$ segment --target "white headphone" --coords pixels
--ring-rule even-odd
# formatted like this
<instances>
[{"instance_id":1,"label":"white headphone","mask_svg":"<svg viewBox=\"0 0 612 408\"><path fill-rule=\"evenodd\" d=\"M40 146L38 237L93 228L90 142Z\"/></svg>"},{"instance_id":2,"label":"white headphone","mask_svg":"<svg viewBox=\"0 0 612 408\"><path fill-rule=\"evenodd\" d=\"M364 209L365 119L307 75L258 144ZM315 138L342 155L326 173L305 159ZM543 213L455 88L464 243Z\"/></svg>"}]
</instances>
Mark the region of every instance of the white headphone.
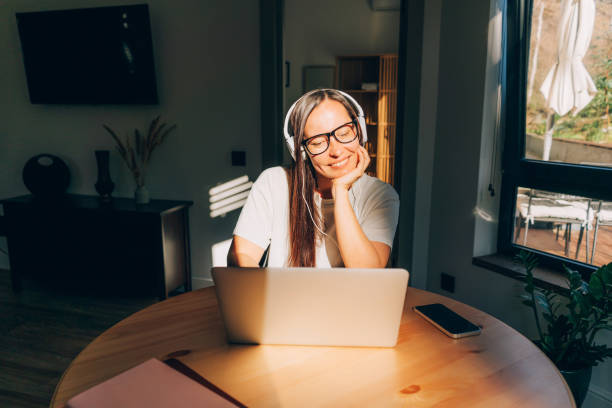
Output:
<instances>
[{"instance_id":1,"label":"white headphone","mask_svg":"<svg viewBox=\"0 0 612 408\"><path fill-rule=\"evenodd\" d=\"M359 127L360 127L362 136L362 146L367 142L367 132L365 118L363 110L356 100L348 94L340 90L336 90L351 102L353 106L357 110ZM296 105L306 94L305 94L292 104L287 113L285 118L283 132L284 130L284 135L290 154L295 161L294 142L294 137L289 132L289 126L290 116ZM305 160L306 154L303 147L299 147Z\"/></svg>"}]
</instances>

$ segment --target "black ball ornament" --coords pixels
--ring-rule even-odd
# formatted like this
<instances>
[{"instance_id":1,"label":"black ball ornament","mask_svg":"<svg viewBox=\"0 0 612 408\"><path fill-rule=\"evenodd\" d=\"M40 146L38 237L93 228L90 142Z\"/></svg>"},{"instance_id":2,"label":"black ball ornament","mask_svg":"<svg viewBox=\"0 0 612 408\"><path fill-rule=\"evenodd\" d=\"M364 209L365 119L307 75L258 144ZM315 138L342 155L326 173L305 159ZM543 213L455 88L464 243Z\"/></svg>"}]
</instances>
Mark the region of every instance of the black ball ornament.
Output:
<instances>
[{"instance_id":1,"label":"black ball ornament","mask_svg":"<svg viewBox=\"0 0 612 408\"><path fill-rule=\"evenodd\" d=\"M22 175L24 183L27 188L34 196L42 198L56 198L65 194L70 182L70 172L65 162L56 156L48 154L40 154L29 159L26 163L23 170Z\"/></svg>"}]
</instances>

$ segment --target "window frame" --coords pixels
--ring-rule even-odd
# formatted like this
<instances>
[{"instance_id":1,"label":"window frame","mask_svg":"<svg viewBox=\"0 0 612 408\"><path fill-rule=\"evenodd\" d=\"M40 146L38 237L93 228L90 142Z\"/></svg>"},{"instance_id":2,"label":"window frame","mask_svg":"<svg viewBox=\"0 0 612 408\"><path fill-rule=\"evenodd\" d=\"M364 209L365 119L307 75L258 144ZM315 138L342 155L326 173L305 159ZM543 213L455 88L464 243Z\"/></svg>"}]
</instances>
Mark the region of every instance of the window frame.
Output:
<instances>
[{"instance_id":1,"label":"window frame","mask_svg":"<svg viewBox=\"0 0 612 408\"><path fill-rule=\"evenodd\" d=\"M612 168L608 168L556 162L545 162L525 158L526 96L533 0L506 0L505 5L505 13L502 42L503 51L502 56L502 123L500 127L504 140L504 150L502 156L502 181L498 237L498 251L503 254L512 255L523 249L537 254L541 264L561 271L564 264L581 272L585 280L598 267L513 243L515 206L518 187L533 188L609 201L612 201Z\"/></svg>"}]
</instances>

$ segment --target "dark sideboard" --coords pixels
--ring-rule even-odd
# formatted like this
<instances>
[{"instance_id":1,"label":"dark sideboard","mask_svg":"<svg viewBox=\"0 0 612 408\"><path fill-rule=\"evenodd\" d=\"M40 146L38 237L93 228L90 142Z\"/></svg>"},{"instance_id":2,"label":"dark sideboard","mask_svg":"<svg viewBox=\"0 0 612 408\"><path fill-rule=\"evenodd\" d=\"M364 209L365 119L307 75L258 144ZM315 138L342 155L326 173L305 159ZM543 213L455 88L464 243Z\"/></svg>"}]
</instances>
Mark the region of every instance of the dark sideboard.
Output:
<instances>
[{"instance_id":1,"label":"dark sideboard","mask_svg":"<svg viewBox=\"0 0 612 408\"><path fill-rule=\"evenodd\" d=\"M136 204L132 198L114 198L106 204L97 196L67 194L56 200L41 200L29 195L0 200L3 205L13 291L21 291L23 276L30 276L64 287L77 287L102 293L150 295L166 298L169 292L181 286L187 291L191 290L190 248L188 211L193 202L187 201L153 200L148 204Z\"/></svg>"}]
</instances>

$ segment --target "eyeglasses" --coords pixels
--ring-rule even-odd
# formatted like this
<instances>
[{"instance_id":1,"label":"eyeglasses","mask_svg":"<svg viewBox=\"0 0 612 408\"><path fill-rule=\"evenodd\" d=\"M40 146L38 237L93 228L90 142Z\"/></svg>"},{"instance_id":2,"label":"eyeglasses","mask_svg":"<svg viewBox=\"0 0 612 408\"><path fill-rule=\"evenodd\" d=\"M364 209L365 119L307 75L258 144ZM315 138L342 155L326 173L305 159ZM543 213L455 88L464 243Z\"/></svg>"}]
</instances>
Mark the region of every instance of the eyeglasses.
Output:
<instances>
[{"instance_id":1,"label":"eyeglasses","mask_svg":"<svg viewBox=\"0 0 612 408\"><path fill-rule=\"evenodd\" d=\"M356 121L355 119L350 122L346 123L327 133L320 134L303 140L301 144L306 147L307 151L312 155L318 155L324 153L329 148L330 142L330 137L334 137L339 142L345 144L352 142L357 138L356 125Z\"/></svg>"}]
</instances>

